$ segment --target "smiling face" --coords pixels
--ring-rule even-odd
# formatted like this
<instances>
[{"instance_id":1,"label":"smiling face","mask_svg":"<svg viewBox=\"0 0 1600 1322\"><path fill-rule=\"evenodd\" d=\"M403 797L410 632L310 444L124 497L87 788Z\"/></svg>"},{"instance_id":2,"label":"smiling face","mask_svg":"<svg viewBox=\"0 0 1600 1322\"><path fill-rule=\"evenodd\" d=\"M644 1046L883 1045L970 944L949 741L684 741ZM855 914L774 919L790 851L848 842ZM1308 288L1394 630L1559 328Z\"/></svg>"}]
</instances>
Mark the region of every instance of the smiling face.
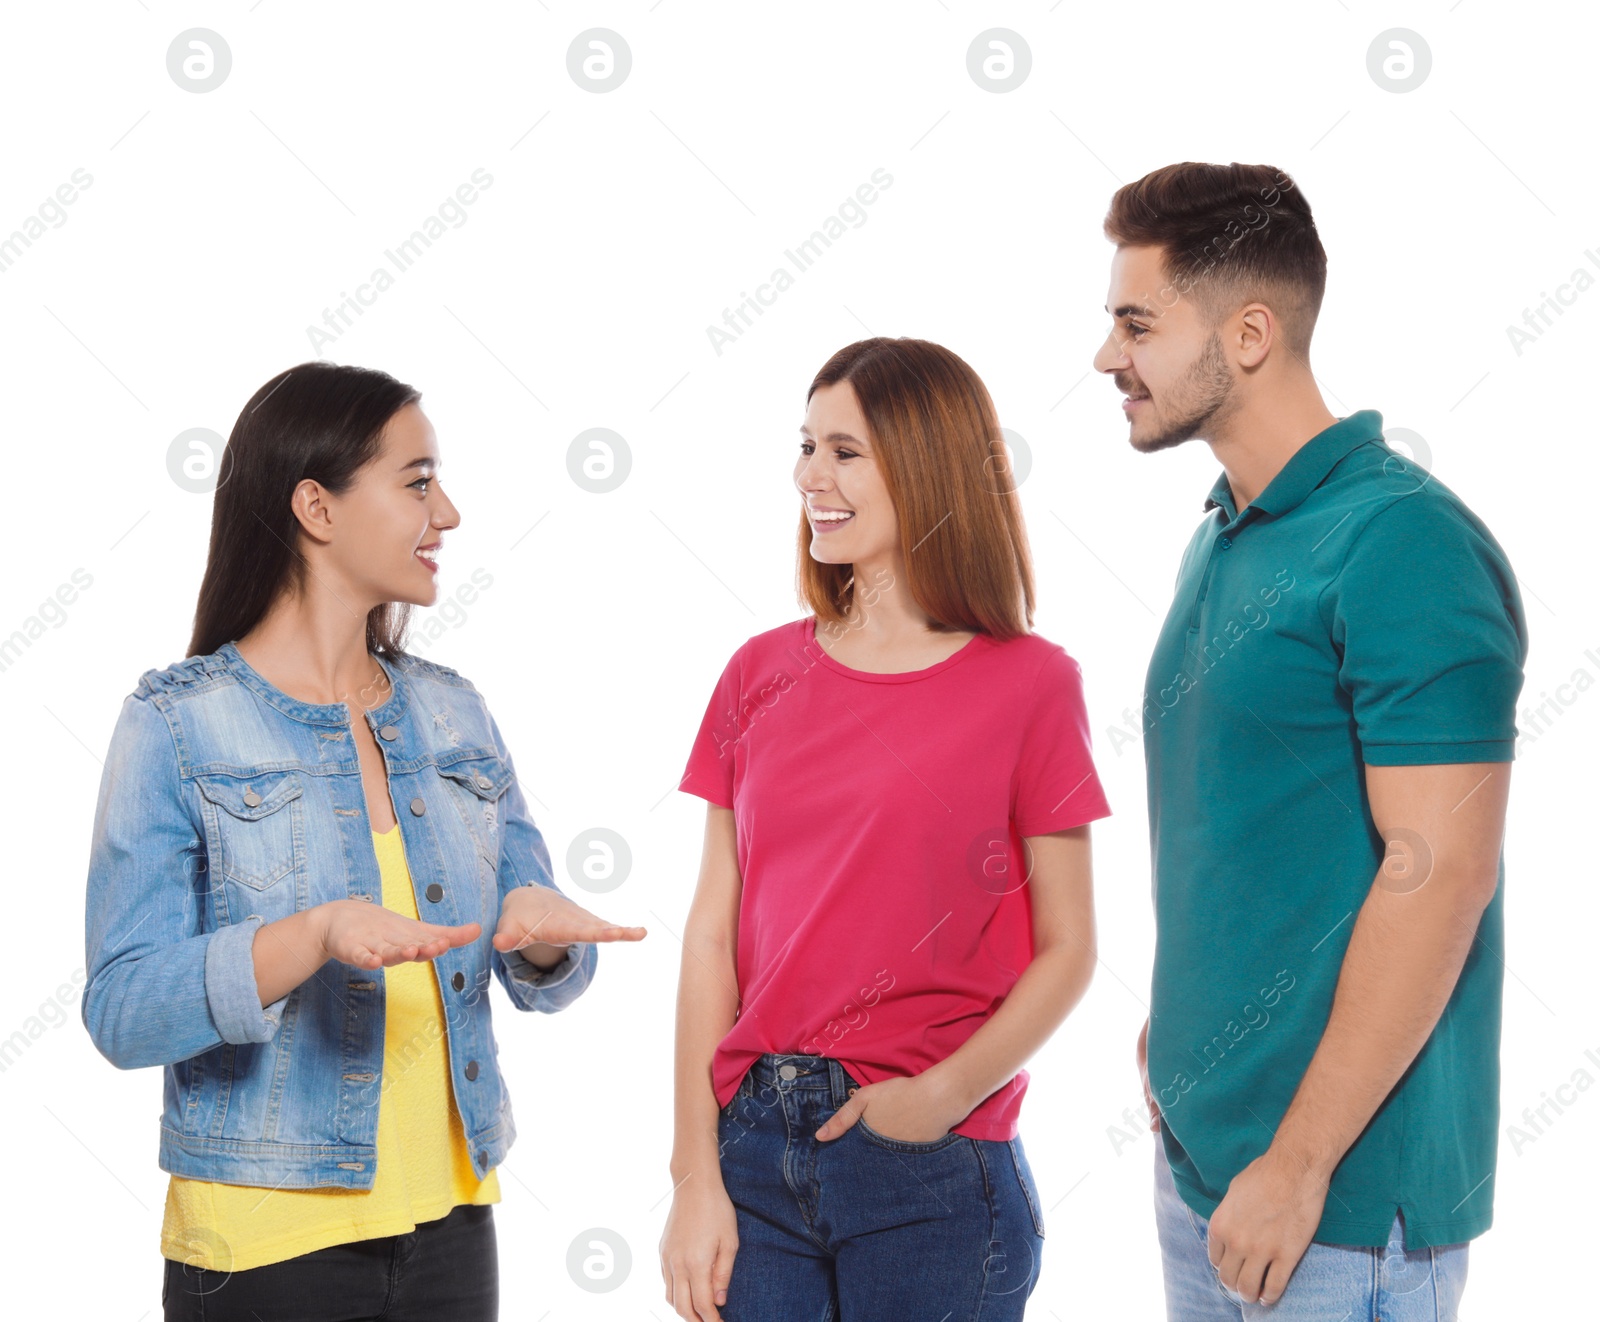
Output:
<instances>
[{"instance_id":1,"label":"smiling face","mask_svg":"<svg viewBox=\"0 0 1600 1322\"><path fill-rule=\"evenodd\" d=\"M800 453L795 466L795 484L803 496L812 533L810 553L818 562L862 566L869 561L894 559L899 553L898 519L874 451L870 432L852 385L846 379L814 390L801 431Z\"/></svg>"},{"instance_id":2,"label":"smiling face","mask_svg":"<svg viewBox=\"0 0 1600 1322\"><path fill-rule=\"evenodd\" d=\"M1137 451L1155 452L1194 438L1207 438L1238 404L1239 383L1224 350L1219 328L1211 325L1193 295L1177 296L1164 270L1161 248L1153 246L1118 246L1113 257L1107 309L1113 316L1112 330L1093 360L1095 369L1110 374L1118 388L1131 399L1122 406L1130 424L1129 442Z\"/></svg>"},{"instance_id":3,"label":"smiling face","mask_svg":"<svg viewBox=\"0 0 1600 1322\"><path fill-rule=\"evenodd\" d=\"M419 406L413 403L399 410L383 428L379 453L360 470L350 488L340 496L322 490L320 498L328 504L324 532L330 532L322 551L336 574L374 604L393 601L432 606L438 595L435 560L443 531L459 526L459 514L438 482L439 452L434 430Z\"/></svg>"}]
</instances>

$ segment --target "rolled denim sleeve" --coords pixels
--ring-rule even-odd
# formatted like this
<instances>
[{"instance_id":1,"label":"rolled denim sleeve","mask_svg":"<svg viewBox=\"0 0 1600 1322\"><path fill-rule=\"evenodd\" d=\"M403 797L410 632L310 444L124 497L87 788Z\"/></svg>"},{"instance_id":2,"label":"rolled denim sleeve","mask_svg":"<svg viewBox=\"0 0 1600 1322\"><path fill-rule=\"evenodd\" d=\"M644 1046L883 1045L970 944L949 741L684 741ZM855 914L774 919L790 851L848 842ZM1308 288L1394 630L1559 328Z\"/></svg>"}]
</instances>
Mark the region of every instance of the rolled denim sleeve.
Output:
<instances>
[{"instance_id":1,"label":"rolled denim sleeve","mask_svg":"<svg viewBox=\"0 0 1600 1322\"><path fill-rule=\"evenodd\" d=\"M253 959L253 944L256 932L265 920L259 915L250 915L246 920L211 933L205 954L204 974L207 999L215 1025L222 1041L230 1043L256 1043L268 1041L275 1035L287 995L265 1008L261 1006Z\"/></svg>"},{"instance_id":2,"label":"rolled denim sleeve","mask_svg":"<svg viewBox=\"0 0 1600 1322\"><path fill-rule=\"evenodd\" d=\"M570 944L562 961L548 971L541 971L518 951L502 953L491 948L494 972L517 1009L553 1013L566 1008L586 991L595 973L598 956L595 942ZM512 780L501 802L501 849L497 878L501 906L516 886L541 885L565 894L554 880L548 848L528 809L515 773L515 767L496 722L491 715L490 724L498 754L512 771Z\"/></svg>"},{"instance_id":3,"label":"rolled denim sleeve","mask_svg":"<svg viewBox=\"0 0 1600 1322\"><path fill-rule=\"evenodd\" d=\"M222 1044L267 1041L276 1033L286 996L263 1010L255 980L252 944L260 919L216 930L205 929L205 900L209 876L203 833L184 798L175 743L163 712L137 692L125 698L105 762L95 810L86 895L86 980L80 1015L98 1050L117 1067L127 1069L170 1064L197 1056Z\"/></svg>"},{"instance_id":4,"label":"rolled denim sleeve","mask_svg":"<svg viewBox=\"0 0 1600 1322\"><path fill-rule=\"evenodd\" d=\"M547 1001L554 1001L555 991L576 980L585 986L592 977L597 959L596 943L575 943L567 947L565 958L549 970L541 970L516 950L504 953L502 957L507 966L510 977L523 986L543 994ZM549 1005L550 1009L559 1009L573 998L569 996L559 1005Z\"/></svg>"}]
</instances>

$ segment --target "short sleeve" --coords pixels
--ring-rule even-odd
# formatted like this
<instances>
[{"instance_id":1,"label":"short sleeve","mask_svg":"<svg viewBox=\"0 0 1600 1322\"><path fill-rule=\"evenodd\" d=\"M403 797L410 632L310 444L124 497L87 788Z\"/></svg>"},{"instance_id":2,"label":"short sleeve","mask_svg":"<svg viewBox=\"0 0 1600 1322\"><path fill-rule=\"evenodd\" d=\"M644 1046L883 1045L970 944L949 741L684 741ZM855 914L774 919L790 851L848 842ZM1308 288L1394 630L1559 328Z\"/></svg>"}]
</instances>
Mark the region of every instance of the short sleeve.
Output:
<instances>
[{"instance_id":1,"label":"short sleeve","mask_svg":"<svg viewBox=\"0 0 1600 1322\"><path fill-rule=\"evenodd\" d=\"M742 646L728 661L713 691L691 750L679 789L706 799L719 806L732 808L735 773L735 757L741 731L742 665L744 650Z\"/></svg>"},{"instance_id":2,"label":"short sleeve","mask_svg":"<svg viewBox=\"0 0 1600 1322\"><path fill-rule=\"evenodd\" d=\"M1424 489L1385 508L1357 536L1338 575L1324 592L1323 609L1340 655L1339 682L1349 697L1364 762L1369 765L1415 765L1514 760L1516 702L1521 689L1527 648L1525 620L1516 581L1503 552L1485 528L1447 494Z\"/></svg>"},{"instance_id":3,"label":"short sleeve","mask_svg":"<svg viewBox=\"0 0 1600 1322\"><path fill-rule=\"evenodd\" d=\"M1090 731L1079 664L1058 646L1052 649L1035 679L1015 777L1013 817L1019 836L1028 837L1066 830L1110 815L1110 810L1092 760Z\"/></svg>"}]
</instances>

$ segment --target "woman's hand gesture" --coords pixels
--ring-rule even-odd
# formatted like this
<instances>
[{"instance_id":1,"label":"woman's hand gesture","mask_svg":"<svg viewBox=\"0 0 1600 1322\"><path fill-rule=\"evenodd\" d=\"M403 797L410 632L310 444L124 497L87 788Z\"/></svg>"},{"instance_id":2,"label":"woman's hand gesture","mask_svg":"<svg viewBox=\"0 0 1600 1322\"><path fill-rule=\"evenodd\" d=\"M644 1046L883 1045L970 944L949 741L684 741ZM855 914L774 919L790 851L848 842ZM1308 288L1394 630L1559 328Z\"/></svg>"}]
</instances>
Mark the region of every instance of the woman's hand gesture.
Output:
<instances>
[{"instance_id":1,"label":"woman's hand gesture","mask_svg":"<svg viewBox=\"0 0 1600 1322\"><path fill-rule=\"evenodd\" d=\"M641 926L623 926L610 923L593 914L551 887L535 884L515 887L505 898L492 943L495 949L503 953L533 945L563 946L583 942L638 941L644 938L647 930Z\"/></svg>"},{"instance_id":2,"label":"woman's hand gesture","mask_svg":"<svg viewBox=\"0 0 1600 1322\"><path fill-rule=\"evenodd\" d=\"M361 968L375 969L412 961L432 960L450 949L470 944L480 936L482 926L476 922L456 926L430 923L411 918L371 902L350 899L327 902L316 907L323 960L332 959Z\"/></svg>"}]
</instances>

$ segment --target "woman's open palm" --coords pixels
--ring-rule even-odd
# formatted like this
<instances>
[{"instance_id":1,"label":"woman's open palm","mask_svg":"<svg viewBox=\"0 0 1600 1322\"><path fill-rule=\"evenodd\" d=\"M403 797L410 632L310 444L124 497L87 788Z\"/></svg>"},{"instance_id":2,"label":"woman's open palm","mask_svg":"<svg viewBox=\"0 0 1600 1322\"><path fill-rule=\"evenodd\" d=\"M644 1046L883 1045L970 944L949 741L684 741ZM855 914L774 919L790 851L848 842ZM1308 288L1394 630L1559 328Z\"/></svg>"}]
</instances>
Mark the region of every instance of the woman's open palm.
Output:
<instances>
[{"instance_id":1,"label":"woman's open palm","mask_svg":"<svg viewBox=\"0 0 1600 1322\"><path fill-rule=\"evenodd\" d=\"M479 937L482 926L476 922L460 925L442 925L413 919L379 905L359 900L338 900L318 906L323 912L322 944L325 957L362 968L375 969L413 961L431 960L451 949L469 944Z\"/></svg>"},{"instance_id":2,"label":"woman's open palm","mask_svg":"<svg viewBox=\"0 0 1600 1322\"><path fill-rule=\"evenodd\" d=\"M494 948L503 953L539 942L554 945L563 945L584 942L635 941L643 939L648 931L644 927L617 925L602 919L550 887L539 885L523 885L512 890L505 899L493 941Z\"/></svg>"}]
</instances>

